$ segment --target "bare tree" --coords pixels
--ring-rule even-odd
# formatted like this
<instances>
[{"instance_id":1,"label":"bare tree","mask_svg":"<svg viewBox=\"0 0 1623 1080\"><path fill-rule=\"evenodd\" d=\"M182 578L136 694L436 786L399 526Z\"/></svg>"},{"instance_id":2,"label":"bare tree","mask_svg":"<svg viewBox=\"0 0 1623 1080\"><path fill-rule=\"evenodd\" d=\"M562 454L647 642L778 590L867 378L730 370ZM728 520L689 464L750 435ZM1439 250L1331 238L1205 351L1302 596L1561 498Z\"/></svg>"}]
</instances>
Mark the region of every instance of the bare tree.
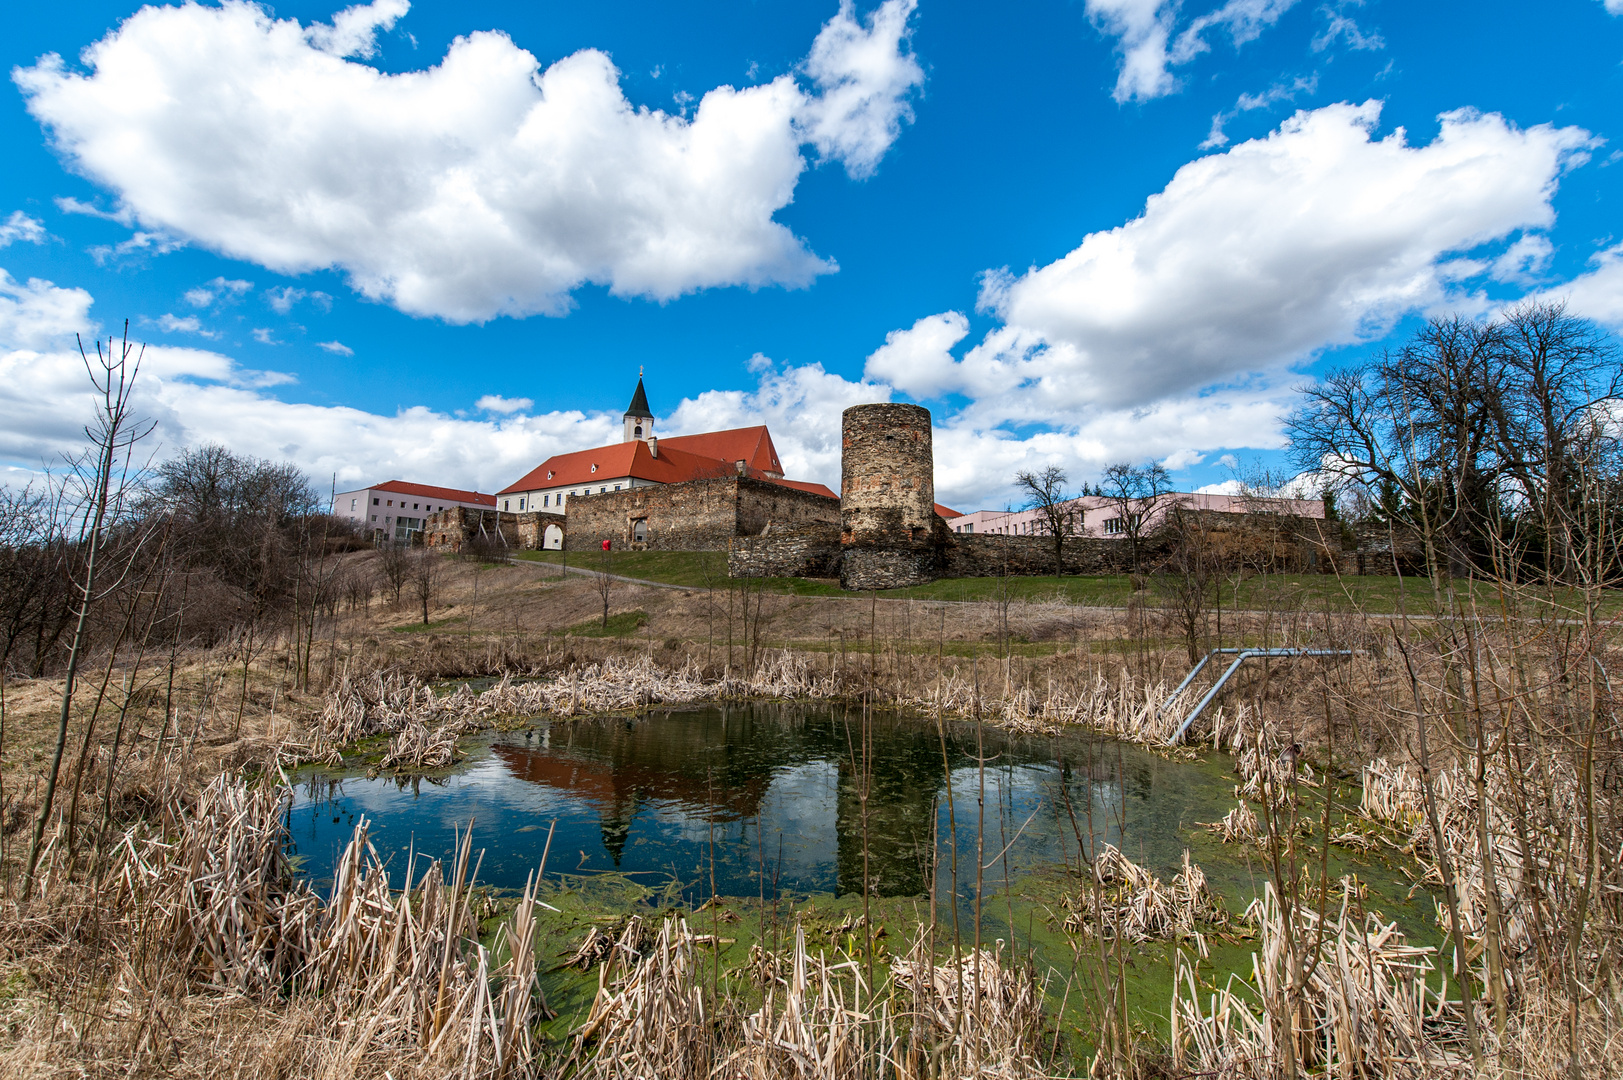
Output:
<instances>
[{"instance_id":1,"label":"bare tree","mask_svg":"<svg viewBox=\"0 0 1623 1080\"><path fill-rule=\"evenodd\" d=\"M1023 471L1016 474L1016 484L1026 493L1026 507L1039 515L1036 522L1038 533L1051 538L1054 546L1056 576L1063 575L1063 548L1065 539L1077 533L1082 523L1083 512L1075 500L1066 493L1067 475L1063 469L1050 465L1038 473Z\"/></svg>"},{"instance_id":2,"label":"bare tree","mask_svg":"<svg viewBox=\"0 0 1623 1080\"><path fill-rule=\"evenodd\" d=\"M1173 513L1169 526L1173 539L1173 545L1165 562L1154 576L1155 588L1161 599L1163 616L1184 638L1190 663L1196 663L1207 644L1208 615L1218 602L1223 556L1208 525L1200 515L1192 513Z\"/></svg>"},{"instance_id":3,"label":"bare tree","mask_svg":"<svg viewBox=\"0 0 1623 1080\"><path fill-rule=\"evenodd\" d=\"M130 453L135 443L152 432L154 424L136 421L131 415L132 393L145 349L129 339L127 322L122 340L96 341L96 359L92 361L80 340L81 356L99 399L95 421L85 429L94 449L94 457L83 461L78 472L83 488L84 535L81 544L85 552L84 564L75 581L75 629L70 645L52 758L25 862L22 896L30 893L45 828L50 818L61 769L79 664L88 644L87 631L92 611L107 589L99 578L101 557L106 550L125 497L123 481L129 478Z\"/></svg>"},{"instance_id":4,"label":"bare tree","mask_svg":"<svg viewBox=\"0 0 1623 1080\"><path fill-rule=\"evenodd\" d=\"M1585 520L1595 518L1583 504L1593 504L1596 485L1584 483L1597 458L1604 459L1617 434L1615 406L1623 395L1623 371L1616 342L1592 323L1568 314L1564 304L1526 303L1510 309L1501 319L1506 371L1502 406L1494 411L1496 440L1503 473L1515 484L1519 500L1532 512L1546 575L1551 581L1576 578L1564 554L1584 546Z\"/></svg>"},{"instance_id":5,"label":"bare tree","mask_svg":"<svg viewBox=\"0 0 1623 1080\"><path fill-rule=\"evenodd\" d=\"M605 629L608 625L611 592L613 585L611 551L611 541L603 540L601 548L600 571L596 576L594 583L602 601L602 624Z\"/></svg>"},{"instance_id":6,"label":"bare tree","mask_svg":"<svg viewBox=\"0 0 1623 1080\"><path fill-rule=\"evenodd\" d=\"M438 592L443 581L444 565L441 557L429 549L420 549L404 560L407 570L407 578L413 598L420 604L422 625L429 625L429 605Z\"/></svg>"},{"instance_id":7,"label":"bare tree","mask_svg":"<svg viewBox=\"0 0 1623 1080\"><path fill-rule=\"evenodd\" d=\"M1478 321L1458 316L1430 321L1396 352L1334 374L1303 390L1304 403L1286 422L1297 464L1331 474L1343 484L1362 488L1386 520L1416 530L1425 544L1429 569L1439 582L1473 569L1487 569L1504 536L1518 532L1513 560L1530 559L1555 582L1565 575L1561 553L1573 547L1559 532L1585 515L1578 506L1592 489L1575 480L1580 458L1592 459L1597 433L1607 442L1623 387L1616 342L1592 323L1567 314L1563 305L1525 304L1494 320Z\"/></svg>"},{"instance_id":8,"label":"bare tree","mask_svg":"<svg viewBox=\"0 0 1623 1080\"><path fill-rule=\"evenodd\" d=\"M379 549L378 571L385 589L393 593L393 601L397 606L401 601L402 593L410 574L410 553L404 546L386 541Z\"/></svg>"},{"instance_id":9,"label":"bare tree","mask_svg":"<svg viewBox=\"0 0 1623 1080\"><path fill-rule=\"evenodd\" d=\"M1100 489L1117 516L1106 521L1106 532L1124 536L1130 544L1132 570L1139 572L1141 540L1155 524L1159 516L1183 499L1173 491L1170 475L1162 465L1152 461L1137 466L1124 462L1108 466L1101 477ZM1112 522L1118 523L1112 530Z\"/></svg>"}]
</instances>

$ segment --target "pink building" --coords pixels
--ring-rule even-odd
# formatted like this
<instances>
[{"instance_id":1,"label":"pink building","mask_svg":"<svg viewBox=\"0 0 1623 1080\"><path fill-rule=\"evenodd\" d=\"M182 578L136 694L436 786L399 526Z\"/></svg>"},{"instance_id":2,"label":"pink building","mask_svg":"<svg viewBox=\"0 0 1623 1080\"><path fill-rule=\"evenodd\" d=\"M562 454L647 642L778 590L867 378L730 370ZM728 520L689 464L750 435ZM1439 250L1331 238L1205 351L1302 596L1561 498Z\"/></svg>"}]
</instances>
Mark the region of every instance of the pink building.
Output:
<instances>
[{"instance_id":1,"label":"pink building","mask_svg":"<svg viewBox=\"0 0 1623 1080\"><path fill-rule=\"evenodd\" d=\"M1200 510L1231 513L1263 512L1323 519L1324 503L1319 499L1264 498L1217 494L1174 493L1163 497L1144 524L1141 537L1157 528L1174 506ZM982 510L948 519L949 528L958 534L1043 535L1047 532L1046 518L1037 510L1001 511ZM1064 504L1076 510L1080 520L1072 535L1102 538L1125 538L1128 532L1121 520L1121 510L1114 500L1103 496L1081 496Z\"/></svg>"}]
</instances>

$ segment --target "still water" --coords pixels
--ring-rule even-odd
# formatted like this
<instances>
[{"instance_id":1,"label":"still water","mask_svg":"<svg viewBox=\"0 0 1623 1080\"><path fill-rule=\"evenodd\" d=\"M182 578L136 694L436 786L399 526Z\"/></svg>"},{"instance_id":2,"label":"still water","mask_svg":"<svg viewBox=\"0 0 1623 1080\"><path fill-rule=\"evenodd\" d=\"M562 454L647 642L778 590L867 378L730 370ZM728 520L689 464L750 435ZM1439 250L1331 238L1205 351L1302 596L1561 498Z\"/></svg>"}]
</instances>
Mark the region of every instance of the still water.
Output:
<instances>
[{"instance_id":1,"label":"still water","mask_svg":"<svg viewBox=\"0 0 1623 1080\"><path fill-rule=\"evenodd\" d=\"M877 896L926 896L934 861L936 896L971 901L979 861L988 895L1008 881L1076 863L1079 846L1106 839L1165 878L1177 871L1184 847L1211 848L1196 823L1217 820L1234 804L1226 762L1171 762L1130 744L1085 737L1017 738L988 727L978 736L974 725L937 726L925 719L848 708L754 703L615 718L542 723L477 746L464 764L440 776L405 779L310 772L300 782L288 821L295 852L318 887L330 882L334 861L364 814L377 852L402 869L409 851L450 859L456 830L474 823L474 848L485 850L479 881L517 890L540 862L550 827L555 823L547 875L620 872L654 887L674 880L690 904L712 894L746 897L860 892L865 870ZM1257 877L1230 857L1206 868L1219 889L1251 892Z\"/></svg>"}]
</instances>

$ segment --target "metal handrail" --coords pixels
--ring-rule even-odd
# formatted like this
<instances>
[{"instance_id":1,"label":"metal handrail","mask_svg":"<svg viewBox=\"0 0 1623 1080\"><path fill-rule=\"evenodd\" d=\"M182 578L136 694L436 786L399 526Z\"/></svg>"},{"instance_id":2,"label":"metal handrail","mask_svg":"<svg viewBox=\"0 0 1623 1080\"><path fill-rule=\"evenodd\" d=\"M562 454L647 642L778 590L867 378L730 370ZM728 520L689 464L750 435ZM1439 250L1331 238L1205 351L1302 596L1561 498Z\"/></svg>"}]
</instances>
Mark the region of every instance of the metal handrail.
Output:
<instances>
[{"instance_id":1,"label":"metal handrail","mask_svg":"<svg viewBox=\"0 0 1623 1080\"><path fill-rule=\"evenodd\" d=\"M1236 648L1215 648L1199 660L1169 697L1165 699L1157 711L1157 719L1161 716L1198 675L1210 659L1220 654L1229 654L1238 653L1245 650Z\"/></svg>"},{"instance_id":2,"label":"metal handrail","mask_svg":"<svg viewBox=\"0 0 1623 1080\"><path fill-rule=\"evenodd\" d=\"M1225 684L1246 659L1258 658L1319 656L1351 657L1355 650L1308 649L1292 648L1269 648L1264 649L1223 649L1215 650L1200 661L1170 698L1163 703L1162 710L1183 690L1211 657L1220 653L1237 653L1236 657L1223 674L1199 701L1170 739L1169 745L1180 742L1192 724L1223 688Z\"/></svg>"}]
</instances>

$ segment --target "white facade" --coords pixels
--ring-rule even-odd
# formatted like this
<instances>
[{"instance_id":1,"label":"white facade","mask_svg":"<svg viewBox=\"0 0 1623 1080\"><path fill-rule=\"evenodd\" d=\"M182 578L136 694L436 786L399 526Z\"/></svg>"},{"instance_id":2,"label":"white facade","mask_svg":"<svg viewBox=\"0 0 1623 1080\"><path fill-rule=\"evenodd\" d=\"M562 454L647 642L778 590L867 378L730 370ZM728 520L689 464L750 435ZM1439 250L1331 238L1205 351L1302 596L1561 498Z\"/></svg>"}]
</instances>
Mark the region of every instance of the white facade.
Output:
<instances>
[{"instance_id":1,"label":"white facade","mask_svg":"<svg viewBox=\"0 0 1623 1080\"><path fill-rule=\"evenodd\" d=\"M340 493L334 497L332 509L333 516L349 520L374 535L380 532L388 539L409 540L412 533L421 531L429 514L457 506L475 510L495 510L494 497L475 493L393 481L386 484ZM478 499L453 497L479 495Z\"/></svg>"},{"instance_id":2,"label":"white facade","mask_svg":"<svg viewBox=\"0 0 1623 1080\"><path fill-rule=\"evenodd\" d=\"M531 512L535 511L565 513L568 497L577 494L591 494L623 490L635 487L658 486L655 482L627 476L599 480L594 477L590 483L580 483L537 488L533 490L505 493L500 496L497 508L504 512Z\"/></svg>"}]
</instances>

